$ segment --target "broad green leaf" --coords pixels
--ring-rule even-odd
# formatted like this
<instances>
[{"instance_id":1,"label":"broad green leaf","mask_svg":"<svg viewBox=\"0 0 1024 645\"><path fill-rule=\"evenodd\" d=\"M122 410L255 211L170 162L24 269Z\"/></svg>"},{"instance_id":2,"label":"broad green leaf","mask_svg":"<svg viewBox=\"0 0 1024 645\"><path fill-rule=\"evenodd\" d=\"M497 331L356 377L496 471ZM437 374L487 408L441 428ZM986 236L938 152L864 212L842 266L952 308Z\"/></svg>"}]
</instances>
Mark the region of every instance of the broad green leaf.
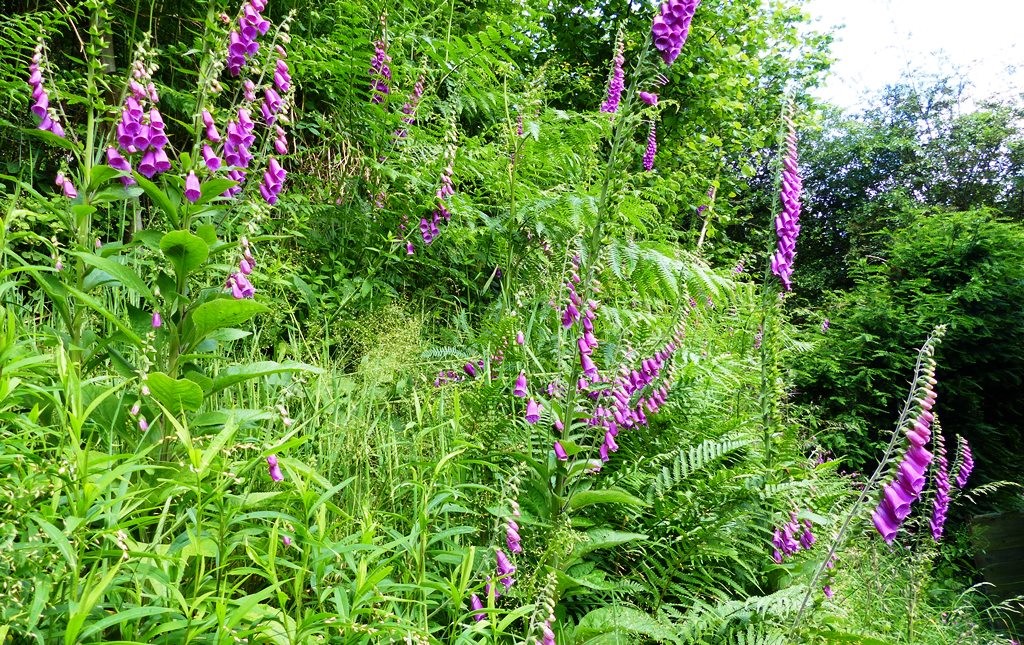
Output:
<instances>
[{"instance_id":1,"label":"broad green leaf","mask_svg":"<svg viewBox=\"0 0 1024 645\"><path fill-rule=\"evenodd\" d=\"M165 192L153 182L136 172L132 173L138 185L163 212L167 215L170 226L176 228L179 224L180 220L177 208Z\"/></svg>"},{"instance_id":2,"label":"broad green leaf","mask_svg":"<svg viewBox=\"0 0 1024 645\"><path fill-rule=\"evenodd\" d=\"M202 182L200 188L200 197L193 206L197 207L207 203L223 194L229 188L237 184L235 181L223 178L213 178Z\"/></svg>"},{"instance_id":3,"label":"broad green leaf","mask_svg":"<svg viewBox=\"0 0 1024 645\"><path fill-rule=\"evenodd\" d=\"M180 415L184 411L196 411L202 405L204 397L202 388L192 380L186 379L174 379L161 372L151 372L147 381L153 397L166 407L170 411L176 415Z\"/></svg>"},{"instance_id":4,"label":"broad green leaf","mask_svg":"<svg viewBox=\"0 0 1024 645\"><path fill-rule=\"evenodd\" d=\"M235 328L224 328L215 331L210 334L208 338L220 342L229 342L242 339L252 335L252 332Z\"/></svg>"},{"instance_id":5,"label":"broad green leaf","mask_svg":"<svg viewBox=\"0 0 1024 645\"><path fill-rule=\"evenodd\" d=\"M569 509L576 509L591 505L598 504L618 503L636 506L648 506L647 502L621 489L609 488L611 489L589 490L575 493L569 500Z\"/></svg>"},{"instance_id":6,"label":"broad green leaf","mask_svg":"<svg viewBox=\"0 0 1024 645\"><path fill-rule=\"evenodd\" d=\"M206 242L208 246L213 247L217 242L216 227L209 223L203 223L196 227L196 234Z\"/></svg>"},{"instance_id":7,"label":"broad green leaf","mask_svg":"<svg viewBox=\"0 0 1024 645\"><path fill-rule=\"evenodd\" d=\"M161 231L154 229L145 229L134 234L132 240L139 243L153 251L160 251L160 242L163 235Z\"/></svg>"},{"instance_id":8,"label":"broad green leaf","mask_svg":"<svg viewBox=\"0 0 1024 645\"><path fill-rule=\"evenodd\" d=\"M167 233L160 239L160 248L163 253L172 263L179 278L183 278L203 264L209 256L209 247L203 239L187 231L178 230Z\"/></svg>"},{"instance_id":9,"label":"broad green leaf","mask_svg":"<svg viewBox=\"0 0 1024 645\"><path fill-rule=\"evenodd\" d=\"M150 301L154 300L153 295L149 288L136 272L113 258L108 258L92 253L76 251L71 253L87 264L102 271L126 288Z\"/></svg>"},{"instance_id":10,"label":"broad green leaf","mask_svg":"<svg viewBox=\"0 0 1024 645\"><path fill-rule=\"evenodd\" d=\"M137 186L131 186L127 187L120 185L111 185L98 192L93 198L92 204L100 204L119 201L125 201L136 198L143 194L143 190Z\"/></svg>"},{"instance_id":11,"label":"broad green leaf","mask_svg":"<svg viewBox=\"0 0 1024 645\"><path fill-rule=\"evenodd\" d=\"M270 361L264 361L246 364L230 366L224 369L214 378L211 393L216 392L246 380L284 372L321 372L319 368L307 364L291 361L281 363Z\"/></svg>"},{"instance_id":12,"label":"broad green leaf","mask_svg":"<svg viewBox=\"0 0 1024 645\"><path fill-rule=\"evenodd\" d=\"M121 176L122 172L106 165L97 165L92 167L91 174L89 181L88 190L93 191L110 180L116 177Z\"/></svg>"},{"instance_id":13,"label":"broad green leaf","mask_svg":"<svg viewBox=\"0 0 1024 645\"><path fill-rule=\"evenodd\" d=\"M250 299L243 299L239 300L228 297L224 297L204 303L196 308L189 316L193 330L192 340L194 345L216 330L228 327L234 327L247 321L258 314L268 311L267 306Z\"/></svg>"},{"instance_id":14,"label":"broad green leaf","mask_svg":"<svg viewBox=\"0 0 1024 645\"><path fill-rule=\"evenodd\" d=\"M80 150L80 145L66 138L57 136L51 132L38 129L39 128L21 128L21 133L41 139L48 143L68 150L74 152ZM5 120L2 122L6 125L14 125Z\"/></svg>"}]
</instances>

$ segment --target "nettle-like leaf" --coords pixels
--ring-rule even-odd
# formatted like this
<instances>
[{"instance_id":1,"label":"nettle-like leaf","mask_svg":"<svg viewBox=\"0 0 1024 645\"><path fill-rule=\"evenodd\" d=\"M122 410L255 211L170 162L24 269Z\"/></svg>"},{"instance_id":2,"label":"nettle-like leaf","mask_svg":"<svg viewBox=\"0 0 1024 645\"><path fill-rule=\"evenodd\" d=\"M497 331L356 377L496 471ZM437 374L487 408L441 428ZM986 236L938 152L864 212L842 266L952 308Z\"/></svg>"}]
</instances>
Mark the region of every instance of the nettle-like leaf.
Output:
<instances>
[{"instance_id":1,"label":"nettle-like leaf","mask_svg":"<svg viewBox=\"0 0 1024 645\"><path fill-rule=\"evenodd\" d=\"M251 299L236 299L225 296L204 303L195 308L190 314L188 319L191 324L191 330L188 336L192 344L196 345L215 331L224 328L232 328L246 322L257 315L268 311L269 307Z\"/></svg>"},{"instance_id":2,"label":"nettle-like leaf","mask_svg":"<svg viewBox=\"0 0 1024 645\"><path fill-rule=\"evenodd\" d=\"M202 238L187 231L177 230L165 234L160 240L160 249L172 264L179 279L184 280L187 276L205 263L209 256L210 250L209 245Z\"/></svg>"}]
</instances>

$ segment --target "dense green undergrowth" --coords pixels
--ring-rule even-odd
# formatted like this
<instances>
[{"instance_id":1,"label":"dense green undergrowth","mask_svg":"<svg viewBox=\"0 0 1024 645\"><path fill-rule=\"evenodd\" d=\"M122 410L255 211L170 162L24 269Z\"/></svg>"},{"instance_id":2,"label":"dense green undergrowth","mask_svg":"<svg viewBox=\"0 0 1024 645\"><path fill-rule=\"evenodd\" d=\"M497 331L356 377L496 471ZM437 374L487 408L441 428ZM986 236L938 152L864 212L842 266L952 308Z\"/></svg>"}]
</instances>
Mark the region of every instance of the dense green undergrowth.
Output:
<instances>
[{"instance_id":1,"label":"dense green undergrowth","mask_svg":"<svg viewBox=\"0 0 1024 645\"><path fill-rule=\"evenodd\" d=\"M677 60L651 34L651 7L596 2L582 11L545 3L370 7L351 2L143 7L91 0L71 7L16 8L3 21L1 79L16 98L0 115L12 153L0 171L0 642L248 643L1007 643L1015 633L1014 606L983 595L964 562L973 548L961 523L933 540L933 506L995 491L1019 494L1011 481L942 491L942 474L968 476L964 444L947 431L948 465L940 467L941 425L914 429L946 395L938 340L958 348L970 311L951 321L934 291L874 274L840 306L796 310L769 259L775 248L775 180L761 210L755 192L767 174L782 175L786 217L798 195L794 148L784 169L780 157L813 106L805 93L825 67L825 37L800 33L801 13L789 5L701 2ZM921 319L885 333L884 365L858 397L793 401L793 382L825 387L858 356L855 326L873 320L881 291ZM895 537L879 538L870 519L919 432L933 437L929 484ZM1001 268L1019 231L979 215L959 214L920 223L937 244L921 249L912 228L894 237L892 271L939 254L944 227L972 218ZM860 429L851 439L822 430L842 424ZM622 80L613 69L619 42L626 62ZM878 463L871 478L846 471ZM1018 272L986 273L993 285Z\"/></svg>"}]
</instances>

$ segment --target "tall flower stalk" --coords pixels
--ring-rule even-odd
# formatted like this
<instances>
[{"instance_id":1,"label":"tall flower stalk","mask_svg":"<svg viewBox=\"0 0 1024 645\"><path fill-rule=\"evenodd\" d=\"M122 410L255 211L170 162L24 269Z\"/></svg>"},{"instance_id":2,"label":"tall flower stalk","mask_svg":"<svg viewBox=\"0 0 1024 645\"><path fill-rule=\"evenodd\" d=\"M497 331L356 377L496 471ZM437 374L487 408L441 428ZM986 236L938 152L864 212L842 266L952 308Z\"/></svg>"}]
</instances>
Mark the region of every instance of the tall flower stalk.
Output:
<instances>
[{"instance_id":1,"label":"tall flower stalk","mask_svg":"<svg viewBox=\"0 0 1024 645\"><path fill-rule=\"evenodd\" d=\"M799 173L796 129L791 117L787 116L785 122L787 127L786 144L786 155L784 159L781 180L780 200L782 205L779 215L775 218L775 226L777 237L777 249L771 259L771 270L780 280L786 292L792 289L791 277L796 248L796 240L800 230L799 221L802 186L802 180Z\"/></svg>"},{"instance_id":2,"label":"tall flower stalk","mask_svg":"<svg viewBox=\"0 0 1024 645\"><path fill-rule=\"evenodd\" d=\"M878 465L849 511L821 566L818 567L809 584L790 631L790 641L799 626L811 596L819 580L835 556L855 518L861 517L860 511L870 495L874 494L877 483L892 466L891 459L907 428L912 427L913 419L919 415L923 403L922 392L926 390L925 385L929 385L927 374L933 368L935 348L941 341L946 331L946 325L939 325L932 332L918 351L911 387L886 449Z\"/></svg>"},{"instance_id":3,"label":"tall flower stalk","mask_svg":"<svg viewBox=\"0 0 1024 645\"><path fill-rule=\"evenodd\" d=\"M624 65L625 61L624 50L625 45L623 36L620 32L615 45L612 68L608 83L607 96L605 101L600 108L602 112L614 114L618 111L624 85Z\"/></svg>"}]
</instances>

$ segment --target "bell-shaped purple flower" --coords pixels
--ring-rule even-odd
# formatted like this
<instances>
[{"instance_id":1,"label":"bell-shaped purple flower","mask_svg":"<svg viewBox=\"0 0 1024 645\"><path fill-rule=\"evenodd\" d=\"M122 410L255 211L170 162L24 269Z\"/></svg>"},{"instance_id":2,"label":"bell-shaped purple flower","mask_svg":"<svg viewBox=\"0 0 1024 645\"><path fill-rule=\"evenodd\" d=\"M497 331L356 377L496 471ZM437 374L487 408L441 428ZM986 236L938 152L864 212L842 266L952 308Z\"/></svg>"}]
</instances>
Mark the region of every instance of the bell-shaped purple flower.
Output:
<instances>
[{"instance_id":1,"label":"bell-shaped purple flower","mask_svg":"<svg viewBox=\"0 0 1024 645\"><path fill-rule=\"evenodd\" d=\"M190 203L195 203L201 196L200 182L194 171L190 171L185 180L185 186L184 195Z\"/></svg>"},{"instance_id":2,"label":"bell-shaped purple flower","mask_svg":"<svg viewBox=\"0 0 1024 645\"><path fill-rule=\"evenodd\" d=\"M275 454L271 454L266 459L268 466L269 475L274 482L281 482L284 478L279 466L278 460Z\"/></svg>"},{"instance_id":3,"label":"bell-shaped purple flower","mask_svg":"<svg viewBox=\"0 0 1024 645\"><path fill-rule=\"evenodd\" d=\"M516 567L512 565L503 550L499 549L496 552L496 569L499 580L505 587L507 591L515 581L511 576L516 571Z\"/></svg>"},{"instance_id":4,"label":"bell-shaped purple flower","mask_svg":"<svg viewBox=\"0 0 1024 645\"><path fill-rule=\"evenodd\" d=\"M513 520L509 520L506 529L506 542L508 550L513 553L520 553L523 551L520 543L521 539L518 532L519 528L517 523Z\"/></svg>"},{"instance_id":5,"label":"bell-shaped purple flower","mask_svg":"<svg viewBox=\"0 0 1024 645\"><path fill-rule=\"evenodd\" d=\"M536 424L540 418L540 406L536 400L531 398L528 402L525 415L525 420L531 424Z\"/></svg>"},{"instance_id":6,"label":"bell-shaped purple flower","mask_svg":"<svg viewBox=\"0 0 1024 645\"><path fill-rule=\"evenodd\" d=\"M474 620L478 622L484 620L485 614L481 611L483 608L483 603L477 594L472 594L471 596L470 603L471 609L474 610L473 616Z\"/></svg>"},{"instance_id":7,"label":"bell-shaped purple flower","mask_svg":"<svg viewBox=\"0 0 1024 645\"><path fill-rule=\"evenodd\" d=\"M528 396L526 375L522 370L516 380L513 393L515 397L524 398Z\"/></svg>"},{"instance_id":8,"label":"bell-shaped purple flower","mask_svg":"<svg viewBox=\"0 0 1024 645\"><path fill-rule=\"evenodd\" d=\"M565 450L560 441L554 441L553 449L557 459L560 461L565 461L569 458Z\"/></svg>"},{"instance_id":9,"label":"bell-shaped purple flower","mask_svg":"<svg viewBox=\"0 0 1024 645\"><path fill-rule=\"evenodd\" d=\"M872 512L872 520L875 527L883 538L887 544L891 544L895 538L898 530L898 522L886 511L880 508Z\"/></svg>"},{"instance_id":10,"label":"bell-shaped purple flower","mask_svg":"<svg viewBox=\"0 0 1024 645\"><path fill-rule=\"evenodd\" d=\"M202 154L205 164L209 171L213 172L218 170L221 166L221 159L216 155L211 146L205 144L202 149Z\"/></svg>"},{"instance_id":11,"label":"bell-shaped purple flower","mask_svg":"<svg viewBox=\"0 0 1024 645\"><path fill-rule=\"evenodd\" d=\"M645 104L652 106L657 105L658 101L658 97L657 94L651 93L645 91L641 91L637 93L639 97Z\"/></svg>"}]
</instances>

